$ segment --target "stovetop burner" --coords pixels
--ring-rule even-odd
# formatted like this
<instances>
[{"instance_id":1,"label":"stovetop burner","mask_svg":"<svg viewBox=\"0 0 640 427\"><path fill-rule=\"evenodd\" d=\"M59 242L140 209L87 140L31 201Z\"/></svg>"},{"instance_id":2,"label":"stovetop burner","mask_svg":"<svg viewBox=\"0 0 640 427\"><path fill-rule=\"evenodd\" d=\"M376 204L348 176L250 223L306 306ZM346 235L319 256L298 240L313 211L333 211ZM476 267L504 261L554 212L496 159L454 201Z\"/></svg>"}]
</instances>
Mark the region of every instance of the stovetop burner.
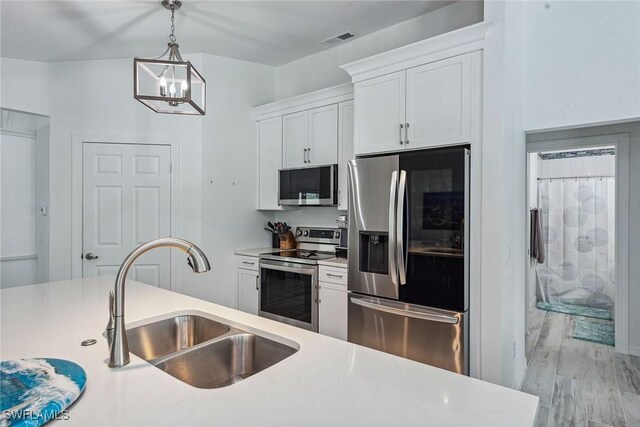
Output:
<instances>
[{"instance_id":1,"label":"stovetop burner","mask_svg":"<svg viewBox=\"0 0 640 427\"><path fill-rule=\"evenodd\" d=\"M314 263L319 260L323 260L333 258L335 257L335 253L327 252L323 252L315 250L303 250L300 249L296 250L283 250L261 255L261 258L276 260L284 260L288 259L294 262Z\"/></svg>"}]
</instances>

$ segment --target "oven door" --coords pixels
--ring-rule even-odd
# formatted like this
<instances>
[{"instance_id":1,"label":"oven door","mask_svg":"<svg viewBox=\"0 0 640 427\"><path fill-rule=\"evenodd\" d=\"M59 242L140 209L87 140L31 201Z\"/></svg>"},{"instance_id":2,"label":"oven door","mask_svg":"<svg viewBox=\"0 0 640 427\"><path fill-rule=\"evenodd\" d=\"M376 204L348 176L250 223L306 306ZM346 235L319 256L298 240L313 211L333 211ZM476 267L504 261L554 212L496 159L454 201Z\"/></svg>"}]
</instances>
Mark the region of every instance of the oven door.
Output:
<instances>
[{"instance_id":1,"label":"oven door","mask_svg":"<svg viewBox=\"0 0 640 427\"><path fill-rule=\"evenodd\" d=\"M318 332L317 266L265 260L261 260L260 269L259 315L271 319Z\"/></svg>"}]
</instances>

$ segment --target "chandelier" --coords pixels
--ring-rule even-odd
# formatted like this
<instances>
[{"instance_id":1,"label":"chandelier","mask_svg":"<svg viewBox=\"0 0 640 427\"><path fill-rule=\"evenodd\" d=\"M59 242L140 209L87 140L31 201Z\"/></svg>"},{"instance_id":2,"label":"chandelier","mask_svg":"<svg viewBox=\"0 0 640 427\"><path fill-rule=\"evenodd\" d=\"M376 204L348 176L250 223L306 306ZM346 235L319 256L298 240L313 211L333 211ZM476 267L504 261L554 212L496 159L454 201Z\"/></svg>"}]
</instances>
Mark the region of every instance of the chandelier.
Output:
<instances>
[{"instance_id":1,"label":"chandelier","mask_svg":"<svg viewBox=\"0 0 640 427\"><path fill-rule=\"evenodd\" d=\"M205 115L205 109L206 83L204 79L191 63L182 59L175 35L175 11L181 8L182 2L178 0L162 0L162 5L171 12L171 23L168 47L162 55L154 59L134 58L134 98L158 113L200 115Z\"/></svg>"}]
</instances>

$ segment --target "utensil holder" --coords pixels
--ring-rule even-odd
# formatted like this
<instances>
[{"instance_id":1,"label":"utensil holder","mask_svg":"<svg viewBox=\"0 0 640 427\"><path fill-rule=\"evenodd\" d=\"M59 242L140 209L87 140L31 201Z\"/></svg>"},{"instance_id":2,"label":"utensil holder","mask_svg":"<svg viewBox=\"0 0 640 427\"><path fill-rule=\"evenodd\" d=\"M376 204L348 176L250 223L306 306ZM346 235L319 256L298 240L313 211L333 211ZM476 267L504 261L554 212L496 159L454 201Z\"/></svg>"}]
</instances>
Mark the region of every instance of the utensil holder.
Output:
<instances>
[{"instance_id":1,"label":"utensil holder","mask_svg":"<svg viewBox=\"0 0 640 427\"><path fill-rule=\"evenodd\" d=\"M279 245L280 249L296 249L297 244L294 236L292 232L288 231L284 236L280 238L280 240Z\"/></svg>"}]
</instances>

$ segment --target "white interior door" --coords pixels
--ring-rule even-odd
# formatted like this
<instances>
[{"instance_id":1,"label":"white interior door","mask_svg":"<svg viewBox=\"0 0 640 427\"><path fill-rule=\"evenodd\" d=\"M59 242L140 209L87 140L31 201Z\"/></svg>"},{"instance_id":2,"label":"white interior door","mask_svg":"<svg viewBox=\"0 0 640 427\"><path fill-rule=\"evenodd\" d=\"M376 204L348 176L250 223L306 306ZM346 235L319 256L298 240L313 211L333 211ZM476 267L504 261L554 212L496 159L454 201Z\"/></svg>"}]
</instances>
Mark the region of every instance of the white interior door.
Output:
<instances>
[{"instance_id":1,"label":"white interior door","mask_svg":"<svg viewBox=\"0 0 640 427\"><path fill-rule=\"evenodd\" d=\"M137 246L150 240L171 235L171 204L170 169L171 155L169 146L162 145L111 144L105 143L83 143L83 276L116 274L123 259ZM170 290L170 253L168 248L154 250L140 257L130 271L129 278Z\"/></svg>"}]
</instances>

